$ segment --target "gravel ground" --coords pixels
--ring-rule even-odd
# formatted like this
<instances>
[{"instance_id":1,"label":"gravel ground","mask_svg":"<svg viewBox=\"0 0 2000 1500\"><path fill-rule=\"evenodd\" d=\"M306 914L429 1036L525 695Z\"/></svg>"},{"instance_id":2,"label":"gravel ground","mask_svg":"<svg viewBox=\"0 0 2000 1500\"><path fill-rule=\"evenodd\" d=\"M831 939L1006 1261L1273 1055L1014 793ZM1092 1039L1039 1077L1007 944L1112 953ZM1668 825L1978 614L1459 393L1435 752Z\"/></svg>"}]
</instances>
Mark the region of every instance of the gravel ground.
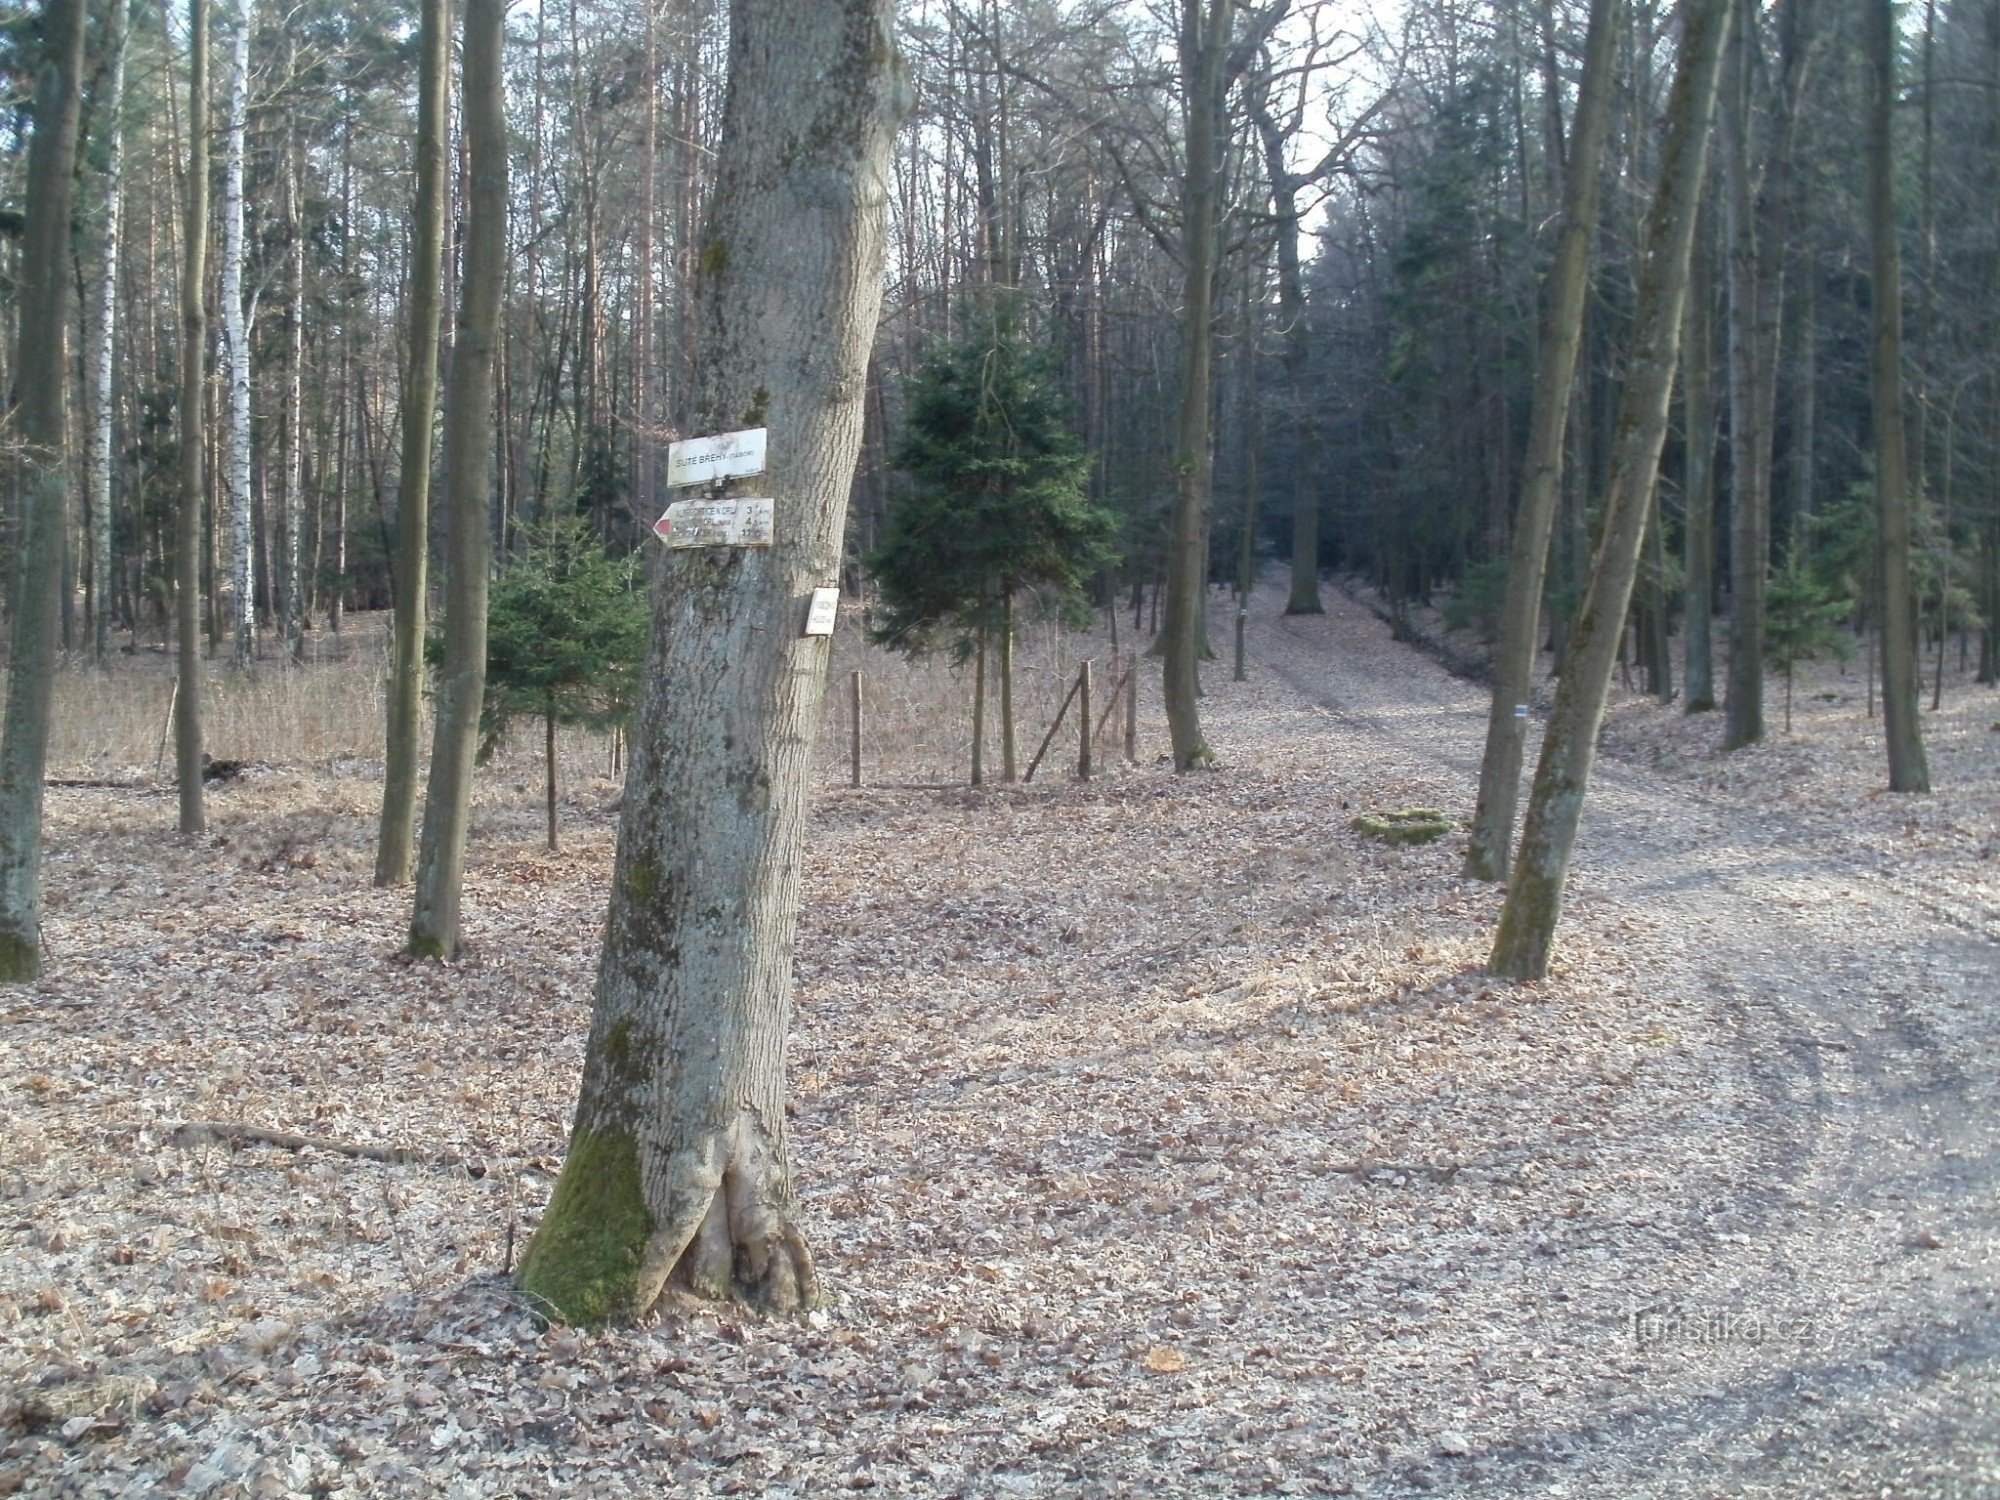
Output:
<instances>
[{"instance_id":1,"label":"gravel ground","mask_svg":"<svg viewBox=\"0 0 2000 1500\"><path fill-rule=\"evenodd\" d=\"M1419 804L1470 815L1483 700L1337 594L1325 618L1280 619L1274 592L1253 609L1251 683L1211 670L1205 712L1224 770L1186 779L1151 764L1095 781L987 791L823 788L814 822L793 1060L799 1189L833 1302L802 1326L677 1306L650 1328L592 1335L535 1326L503 1276L552 1185L579 1063L616 806L610 782L574 786L564 854L536 848L532 784L485 793L464 961L412 967L393 957L408 897L369 889L370 768L269 772L217 794L214 838L171 837L172 800L135 789L67 788L52 799L52 977L6 996L0 1074L0 1490L66 1494L825 1495L1401 1494L1454 1492L1659 1496L2000 1495L1994 1007L2000 991L2000 698L1961 686L1926 724L1939 794L1891 799L1855 678L1809 677L1795 734L1721 760L1713 724L1631 698L1615 706L1551 979L1511 986L1478 974L1499 895L1457 878L1462 839L1391 850L1350 830L1355 812ZM418 1148L425 1162L175 1142L187 1120L238 1121L325 1138ZM1156 703L1145 703L1141 744L1164 747Z\"/></svg>"}]
</instances>

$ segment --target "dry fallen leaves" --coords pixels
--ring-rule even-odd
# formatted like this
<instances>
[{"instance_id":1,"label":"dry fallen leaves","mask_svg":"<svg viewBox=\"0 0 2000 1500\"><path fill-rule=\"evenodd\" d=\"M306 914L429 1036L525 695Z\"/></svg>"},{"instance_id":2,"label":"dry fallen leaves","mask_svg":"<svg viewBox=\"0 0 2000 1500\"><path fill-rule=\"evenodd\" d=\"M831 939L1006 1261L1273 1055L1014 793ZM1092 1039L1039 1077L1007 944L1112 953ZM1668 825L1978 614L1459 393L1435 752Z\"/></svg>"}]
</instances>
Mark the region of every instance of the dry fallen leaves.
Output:
<instances>
[{"instance_id":1,"label":"dry fallen leaves","mask_svg":"<svg viewBox=\"0 0 2000 1500\"><path fill-rule=\"evenodd\" d=\"M1497 895L1456 879L1457 840L1392 851L1351 834L1341 805L1469 807L1483 704L1338 598L1326 619L1281 620L1265 595L1253 617L1254 682L1211 681L1203 714L1231 769L1182 781L1154 767L1026 789L845 790L829 735L799 950L793 1154L808 1228L836 1299L801 1327L679 1306L655 1327L590 1335L539 1328L500 1272L532 1231L563 1153L606 890L616 786L572 754L563 855L539 853L539 783L523 757L482 784L466 959L446 968L394 960L408 895L368 884L376 767L355 760L249 776L214 795L215 839L171 838L171 800L113 788L59 789L50 800L51 978L10 1000L0 1067L0 1492L271 1494L909 1494L1399 1492L1487 1464L1516 1491L1560 1473L1578 1492L1738 1493L1969 1492L1994 1455L1970 1369L1924 1351L1993 1315L1964 1292L1996 1251L1989 1207L1938 1187L1992 1159L1994 1120L1963 1105L1991 1088L1990 975L2000 743L1966 690L1928 721L1941 793L1905 802L1867 796L1881 775L1860 708L1806 695L1799 737L1718 761L1711 726L1630 698L1616 705L1552 981L1509 987L1477 975ZM962 751L962 715L925 713L926 676L876 661L880 779L941 778ZM1648 1298L1692 1314L1754 1310L1780 1319L1786 1340L1637 1344L1630 1316ZM289 1150L172 1136L187 1121L234 1121L307 1139ZM1079 641L1023 657L1032 691L1065 682ZM311 1142L418 1148L425 1160L361 1160ZM1783 1431L1785 1477L1775 1482L1762 1435Z\"/></svg>"}]
</instances>

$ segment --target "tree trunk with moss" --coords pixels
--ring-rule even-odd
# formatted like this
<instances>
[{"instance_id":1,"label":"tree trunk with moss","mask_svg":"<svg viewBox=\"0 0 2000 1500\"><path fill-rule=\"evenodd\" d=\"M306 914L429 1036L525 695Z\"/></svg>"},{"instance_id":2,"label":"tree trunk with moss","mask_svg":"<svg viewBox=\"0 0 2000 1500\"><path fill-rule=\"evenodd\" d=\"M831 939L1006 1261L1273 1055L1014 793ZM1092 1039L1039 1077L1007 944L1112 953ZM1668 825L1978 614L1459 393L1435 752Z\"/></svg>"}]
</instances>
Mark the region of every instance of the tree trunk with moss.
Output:
<instances>
[{"instance_id":1,"label":"tree trunk with moss","mask_svg":"<svg viewBox=\"0 0 2000 1500\"><path fill-rule=\"evenodd\" d=\"M798 6L786 0L735 0L731 10L730 75L711 214L702 249L700 382L695 410L703 431L767 426L769 463L754 489L776 497L775 542L769 549L677 549L658 571L650 652L617 853L612 899L569 1157L520 1270L523 1289L554 1317L587 1324L638 1317L672 1285L785 1313L812 1303L818 1291L791 1188L785 1118L791 967L811 754L831 643L800 633L811 590L837 578L845 510L862 430L866 363L879 312L889 146L907 99L889 0Z\"/></svg>"},{"instance_id":2,"label":"tree trunk with moss","mask_svg":"<svg viewBox=\"0 0 2000 1500\"><path fill-rule=\"evenodd\" d=\"M472 784L485 685L494 353L505 266L507 144L501 64L505 0L465 0L462 104L471 183L465 225L461 309L452 362L445 431L446 495L449 529L443 652L438 678L438 702L419 853L409 950L420 957L449 957L457 950Z\"/></svg>"},{"instance_id":3,"label":"tree trunk with moss","mask_svg":"<svg viewBox=\"0 0 2000 1500\"><path fill-rule=\"evenodd\" d=\"M20 526L10 625L5 725L0 735L0 983L36 978L40 965L40 866L44 779L60 614L59 590L69 491L69 459L65 421L67 269L84 34L84 0L52 0L47 9L29 160L22 254L18 340Z\"/></svg>"},{"instance_id":4,"label":"tree trunk with moss","mask_svg":"<svg viewBox=\"0 0 2000 1500\"><path fill-rule=\"evenodd\" d=\"M1721 48L1729 23L1729 0L1689 0L1661 158L1660 181L1647 229L1627 382L1620 410L1600 539L1586 591L1573 623L1565 665L1541 754L1518 856L1488 968L1497 975L1536 979L1545 975L1566 878L1657 480L1678 356L1691 246L1708 147Z\"/></svg>"}]
</instances>

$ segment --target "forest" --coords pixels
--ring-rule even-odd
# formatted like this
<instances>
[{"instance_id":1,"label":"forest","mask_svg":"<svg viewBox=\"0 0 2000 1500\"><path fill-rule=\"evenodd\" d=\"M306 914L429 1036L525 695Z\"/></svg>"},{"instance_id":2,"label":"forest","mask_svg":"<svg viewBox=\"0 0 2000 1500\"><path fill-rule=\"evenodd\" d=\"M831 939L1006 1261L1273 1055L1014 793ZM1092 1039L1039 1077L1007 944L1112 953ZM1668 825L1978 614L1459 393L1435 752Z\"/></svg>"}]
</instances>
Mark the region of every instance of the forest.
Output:
<instances>
[{"instance_id":1,"label":"forest","mask_svg":"<svg viewBox=\"0 0 2000 1500\"><path fill-rule=\"evenodd\" d=\"M2000 1114L2000 0L82 0L0 6L0 629L0 1494L1217 1494L1968 1495L2000 1492Z\"/></svg>"}]
</instances>

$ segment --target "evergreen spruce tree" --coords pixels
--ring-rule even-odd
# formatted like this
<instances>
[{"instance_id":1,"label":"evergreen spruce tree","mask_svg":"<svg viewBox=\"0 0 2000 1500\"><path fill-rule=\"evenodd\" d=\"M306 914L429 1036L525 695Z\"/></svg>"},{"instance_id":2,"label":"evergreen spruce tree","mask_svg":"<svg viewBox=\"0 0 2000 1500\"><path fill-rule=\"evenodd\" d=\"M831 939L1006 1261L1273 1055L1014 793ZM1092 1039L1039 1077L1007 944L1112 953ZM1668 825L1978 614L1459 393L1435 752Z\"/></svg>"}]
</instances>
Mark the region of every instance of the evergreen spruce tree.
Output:
<instances>
[{"instance_id":1,"label":"evergreen spruce tree","mask_svg":"<svg viewBox=\"0 0 2000 1500\"><path fill-rule=\"evenodd\" d=\"M948 648L957 659L978 658L976 695L982 699L986 644L998 639L1004 778L1014 776L1011 653L1014 599L1024 590L1034 591L1045 608L1078 619L1084 607L1083 588L1111 559L1116 520L1087 497L1089 461L1067 424L1053 359L1022 336L1012 306L997 300L985 319L985 336L945 349L927 364L913 383L909 415L895 461L916 483L889 508L884 539L866 561L881 595L880 621L872 632L877 642L912 655ZM983 702L975 701L974 782L981 777Z\"/></svg>"},{"instance_id":2,"label":"evergreen spruce tree","mask_svg":"<svg viewBox=\"0 0 2000 1500\"><path fill-rule=\"evenodd\" d=\"M489 603L485 692L482 711L482 759L504 737L515 717L535 717L543 724L546 769L547 847L558 848L556 730L559 724L603 728L624 724L631 717L646 648L649 611L635 556L614 559L602 549L584 518L558 516L529 534L524 551L495 579Z\"/></svg>"}]
</instances>

